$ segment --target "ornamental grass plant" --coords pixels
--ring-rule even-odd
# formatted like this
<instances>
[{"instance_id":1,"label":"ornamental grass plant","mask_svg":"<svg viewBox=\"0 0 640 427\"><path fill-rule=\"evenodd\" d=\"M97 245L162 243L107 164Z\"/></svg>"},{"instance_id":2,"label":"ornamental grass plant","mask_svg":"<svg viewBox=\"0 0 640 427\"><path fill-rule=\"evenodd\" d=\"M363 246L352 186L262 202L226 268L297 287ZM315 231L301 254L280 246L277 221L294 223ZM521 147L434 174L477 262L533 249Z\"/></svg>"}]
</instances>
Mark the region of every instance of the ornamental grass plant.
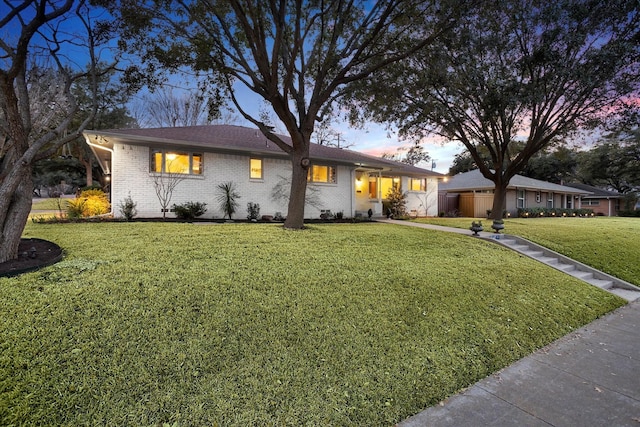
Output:
<instances>
[{"instance_id":1,"label":"ornamental grass plant","mask_svg":"<svg viewBox=\"0 0 640 427\"><path fill-rule=\"evenodd\" d=\"M244 224L124 223L28 224L24 235L54 241L66 250L64 261L39 271L0 280L0 347L0 425L239 425L393 425L625 303L621 299L488 242L443 232L375 223L315 225L301 231L288 231L275 224Z\"/></svg>"}]
</instances>

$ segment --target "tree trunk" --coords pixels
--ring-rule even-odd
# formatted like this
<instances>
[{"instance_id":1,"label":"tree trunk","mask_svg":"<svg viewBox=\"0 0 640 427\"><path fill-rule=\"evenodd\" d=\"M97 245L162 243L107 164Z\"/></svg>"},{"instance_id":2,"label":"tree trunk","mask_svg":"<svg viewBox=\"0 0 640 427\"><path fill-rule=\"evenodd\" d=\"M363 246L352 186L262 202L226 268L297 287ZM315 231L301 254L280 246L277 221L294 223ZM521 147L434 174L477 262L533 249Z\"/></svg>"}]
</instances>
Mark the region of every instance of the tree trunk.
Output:
<instances>
[{"instance_id":1,"label":"tree trunk","mask_svg":"<svg viewBox=\"0 0 640 427\"><path fill-rule=\"evenodd\" d=\"M308 172L309 166L308 147L307 149L297 150L293 152L291 157L292 161L292 174L290 195L289 200L287 217L284 223L284 227L288 229L302 229L304 226L304 213Z\"/></svg>"},{"instance_id":2,"label":"tree trunk","mask_svg":"<svg viewBox=\"0 0 640 427\"><path fill-rule=\"evenodd\" d=\"M495 188L494 193L493 204L491 214L491 219L502 219L504 211L506 207L506 202L507 188L509 181L507 180L498 179L495 181Z\"/></svg>"},{"instance_id":3,"label":"tree trunk","mask_svg":"<svg viewBox=\"0 0 640 427\"><path fill-rule=\"evenodd\" d=\"M3 220L0 224L0 262L4 262L18 257L18 248L21 238L22 232L26 225L31 208L33 193L33 182L31 174L31 167L25 167L19 172L21 176L18 186L14 191L8 186L4 186L0 191L0 199L8 201L1 206L0 216Z\"/></svg>"}]
</instances>

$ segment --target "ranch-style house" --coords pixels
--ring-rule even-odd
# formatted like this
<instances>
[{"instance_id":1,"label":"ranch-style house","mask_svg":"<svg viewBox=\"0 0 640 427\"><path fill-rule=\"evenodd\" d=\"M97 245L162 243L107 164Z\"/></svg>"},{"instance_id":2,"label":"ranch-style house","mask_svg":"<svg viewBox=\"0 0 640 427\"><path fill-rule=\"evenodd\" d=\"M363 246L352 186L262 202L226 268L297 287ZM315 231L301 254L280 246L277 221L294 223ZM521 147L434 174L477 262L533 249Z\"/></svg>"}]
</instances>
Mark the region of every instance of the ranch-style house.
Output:
<instances>
[{"instance_id":1,"label":"ranch-style house","mask_svg":"<svg viewBox=\"0 0 640 427\"><path fill-rule=\"evenodd\" d=\"M223 213L217 201L219 183L232 182L240 196L240 206L233 219L246 219L248 202L260 204L260 215L286 215L291 165L288 155L256 129L231 125L207 125L203 126L84 131L85 139L95 154L103 171L111 180L111 200L115 217L120 216L117 206L129 195L137 205L138 217L150 218L164 215L153 183L175 179L177 184L171 199L171 205L189 202L203 202L207 204L206 218L223 218ZM323 214L342 212L345 218L362 216L366 217L370 208L374 216L385 215L383 204L391 189L395 187L407 193L407 212L415 216L437 216L438 181L444 178L442 174L402 163L375 157L351 150L311 144L307 199L310 203L305 206L305 218L318 218ZM290 138L282 136L284 142L290 142Z\"/></svg>"}]
</instances>

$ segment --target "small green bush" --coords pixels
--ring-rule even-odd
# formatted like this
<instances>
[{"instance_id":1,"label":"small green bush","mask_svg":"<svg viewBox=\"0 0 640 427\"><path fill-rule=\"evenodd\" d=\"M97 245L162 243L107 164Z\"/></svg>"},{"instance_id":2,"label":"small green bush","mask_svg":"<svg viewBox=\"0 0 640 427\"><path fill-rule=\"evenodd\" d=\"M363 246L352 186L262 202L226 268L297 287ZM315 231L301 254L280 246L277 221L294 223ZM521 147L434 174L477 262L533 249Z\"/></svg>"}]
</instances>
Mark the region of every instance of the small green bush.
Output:
<instances>
[{"instance_id":1,"label":"small green bush","mask_svg":"<svg viewBox=\"0 0 640 427\"><path fill-rule=\"evenodd\" d=\"M619 211L618 216L625 217L640 217L640 210L622 210L624 211Z\"/></svg>"},{"instance_id":2,"label":"small green bush","mask_svg":"<svg viewBox=\"0 0 640 427\"><path fill-rule=\"evenodd\" d=\"M207 211L206 207L207 203L195 202L188 202L178 205L174 204L172 207L176 214L177 218L185 220L191 220L203 215Z\"/></svg>"},{"instance_id":3,"label":"small green bush","mask_svg":"<svg viewBox=\"0 0 640 427\"><path fill-rule=\"evenodd\" d=\"M590 216L594 216L594 213L592 209L568 209L556 208L535 207L531 208L518 208L518 217L523 218L553 217L574 217L578 216L583 217Z\"/></svg>"},{"instance_id":4,"label":"small green bush","mask_svg":"<svg viewBox=\"0 0 640 427\"><path fill-rule=\"evenodd\" d=\"M119 208L120 212L126 221L130 221L135 217L137 213L136 204L133 200L129 194L124 200L120 202Z\"/></svg>"},{"instance_id":5,"label":"small green bush","mask_svg":"<svg viewBox=\"0 0 640 427\"><path fill-rule=\"evenodd\" d=\"M247 214L248 212L247 218L248 220L255 221L259 218L260 212L260 205L256 203L249 202L248 204L247 202Z\"/></svg>"},{"instance_id":6,"label":"small green bush","mask_svg":"<svg viewBox=\"0 0 640 427\"><path fill-rule=\"evenodd\" d=\"M403 192L398 188L394 187L388 192L387 196L387 200L388 206L385 212L389 218L389 216L396 218L404 217L406 214L407 192Z\"/></svg>"}]
</instances>

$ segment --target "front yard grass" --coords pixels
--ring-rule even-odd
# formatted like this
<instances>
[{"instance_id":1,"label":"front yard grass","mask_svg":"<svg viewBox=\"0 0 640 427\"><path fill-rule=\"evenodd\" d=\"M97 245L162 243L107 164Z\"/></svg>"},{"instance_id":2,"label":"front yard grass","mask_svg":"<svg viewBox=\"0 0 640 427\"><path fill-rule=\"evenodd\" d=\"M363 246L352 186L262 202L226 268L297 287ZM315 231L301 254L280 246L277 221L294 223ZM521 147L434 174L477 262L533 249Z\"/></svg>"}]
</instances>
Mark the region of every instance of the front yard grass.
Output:
<instances>
[{"instance_id":1,"label":"front yard grass","mask_svg":"<svg viewBox=\"0 0 640 427\"><path fill-rule=\"evenodd\" d=\"M52 198L42 199L42 200L34 198L32 205L32 210L53 210L66 212L68 205L70 199L66 198Z\"/></svg>"},{"instance_id":2,"label":"front yard grass","mask_svg":"<svg viewBox=\"0 0 640 427\"><path fill-rule=\"evenodd\" d=\"M594 217L592 218L521 218L505 219L505 233L520 236L633 284L640 286L640 218L610 217ZM428 218L415 221L468 229L474 219L468 218ZM491 220L481 219L484 229L491 232Z\"/></svg>"},{"instance_id":3,"label":"front yard grass","mask_svg":"<svg viewBox=\"0 0 640 427\"><path fill-rule=\"evenodd\" d=\"M294 233L276 225L236 224L207 225L140 223L97 223L93 224L28 224L25 236L53 240L66 250L66 258L59 264L18 277L0 279L0 385L0 425L8 425L254 425L393 425L611 310L624 304L623 300L486 241L441 232L374 223L318 225Z\"/></svg>"}]
</instances>

